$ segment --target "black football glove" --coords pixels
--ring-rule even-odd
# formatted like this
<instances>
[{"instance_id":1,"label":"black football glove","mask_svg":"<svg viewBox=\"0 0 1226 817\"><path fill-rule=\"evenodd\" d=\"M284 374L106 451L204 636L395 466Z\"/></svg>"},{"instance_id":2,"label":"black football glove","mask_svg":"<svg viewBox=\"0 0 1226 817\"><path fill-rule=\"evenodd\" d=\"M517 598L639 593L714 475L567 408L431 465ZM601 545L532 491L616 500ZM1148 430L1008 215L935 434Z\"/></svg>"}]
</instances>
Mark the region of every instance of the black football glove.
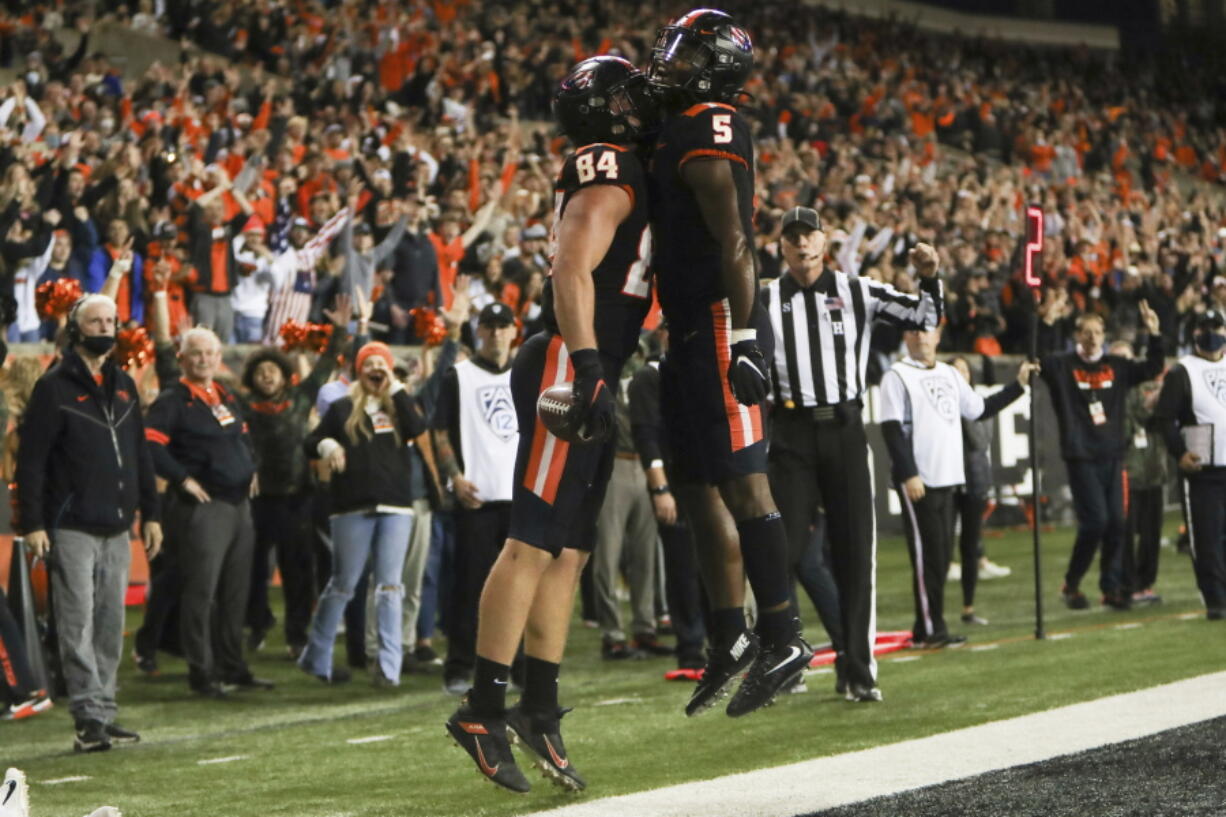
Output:
<instances>
[{"instance_id":1,"label":"black football glove","mask_svg":"<svg viewBox=\"0 0 1226 817\"><path fill-rule=\"evenodd\" d=\"M769 372L764 356L756 340L751 338L731 344L731 360L727 375L733 394L739 403L749 406L756 405L764 400L769 392L770 385Z\"/></svg>"},{"instance_id":2,"label":"black football glove","mask_svg":"<svg viewBox=\"0 0 1226 817\"><path fill-rule=\"evenodd\" d=\"M573 384L573 393L578 420L579 437L585 442L598 442L607 439L613 431L616 409L614 397L604 378L604 372L596 349L581 349L570 354L575 373Z\"/></svg>"}]
</instances>

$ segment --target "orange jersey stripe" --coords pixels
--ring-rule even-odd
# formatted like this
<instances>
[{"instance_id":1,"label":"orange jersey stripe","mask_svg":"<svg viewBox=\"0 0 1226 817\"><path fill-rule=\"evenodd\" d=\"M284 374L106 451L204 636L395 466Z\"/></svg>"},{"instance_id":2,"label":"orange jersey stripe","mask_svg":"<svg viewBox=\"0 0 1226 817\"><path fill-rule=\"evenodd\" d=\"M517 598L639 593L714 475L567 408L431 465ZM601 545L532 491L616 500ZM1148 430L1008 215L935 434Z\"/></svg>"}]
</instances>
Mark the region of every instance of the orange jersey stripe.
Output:
<instances>
[{"instance_id":1,"label":"orange jersey stripe","mask_svg":"<svg viewBox=\"0 0 1226 817\"><path fill-rule=\"evenodd\" d=\"M740 163L744 167L748 168L748 163L744 158L734 153L713 149L696 149L690 151L683 155L678 165L679 168L683 166L689 161L693 159L717 159L721 158Z\"/></svg>"},{"instance_id":2,"label":"orange jersey stripe","mask_svg":"<svg viewBox=\"0 0 1226 817\"><path fill-rule=\"evenodd\" d=\"M720 108L735 112L737 110L734 106L723 103L711 102L701 102L692 106L683 113L683 116L692 117L710 108Z\"/></svg>"},{"instance_id":3,"label":"orange jersey stripe","mask_svg":"<svg viewBox=\"0 0 1226 817\"><path fill-rule=\"evenodd\" d=\"M714 343L725 413L728 423L732 452L739 451L754 444L762 439L762 425L760 406L745 406L739 403L733 394L726 374L731 364L730 337L731 328L730 309L726 301L712 303Z\"/></svg>"}]
</instances>

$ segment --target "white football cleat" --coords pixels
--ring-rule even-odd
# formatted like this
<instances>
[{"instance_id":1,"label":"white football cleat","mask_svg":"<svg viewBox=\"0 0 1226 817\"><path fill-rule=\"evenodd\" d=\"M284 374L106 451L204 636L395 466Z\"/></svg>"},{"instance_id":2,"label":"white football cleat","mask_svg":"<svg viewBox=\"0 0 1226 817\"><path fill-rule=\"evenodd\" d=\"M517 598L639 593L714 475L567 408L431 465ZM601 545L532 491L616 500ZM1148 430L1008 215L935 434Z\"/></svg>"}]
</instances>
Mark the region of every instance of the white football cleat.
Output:
<instances>
[{"instance_id":1,"label":"white football cleat","mask_svg":"<svg viewBox=\"0 0 1226 817\"><path fill-rule=\"evenodd\" d=\"M121 812L117 808L109 806L102 806L85 817L122 817Z\"/></svg>"},{"instance_id":2,"label":"white football cleat","mask_svg":"<svg viewBox=\"0 0 1226 817\"><path fill-rule=\"evenodd\" d=\"M29 817L28 789L24 773L17 768L9 768L6 772L2 788L0 788L0 817Z\"/></svg>"}]
</instances>

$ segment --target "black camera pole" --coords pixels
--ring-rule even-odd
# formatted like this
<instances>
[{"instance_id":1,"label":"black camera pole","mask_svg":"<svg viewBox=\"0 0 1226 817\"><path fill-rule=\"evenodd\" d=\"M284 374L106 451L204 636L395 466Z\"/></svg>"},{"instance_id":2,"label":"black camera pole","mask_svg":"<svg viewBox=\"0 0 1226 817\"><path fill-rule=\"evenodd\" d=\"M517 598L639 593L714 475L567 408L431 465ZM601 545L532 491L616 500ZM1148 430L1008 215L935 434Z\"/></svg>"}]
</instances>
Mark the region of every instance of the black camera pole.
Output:
<instances>
[{"instance_id":1,"label":"black camera pole","mask_svg":"<svg viewBox=\"0 0 1226 817\"><path fill-rule=\"evenodd\" d=\"M1030 398L1028 430L1029 434L1029 454L1032 489L1032 518L1035 609L1035 639L1045 639L1043 604L1041 542L1042 508L1041 474L1038 461L1037 406L1035 376L1032 372L1029 379ZM1026 241L1023 259L1026 282L1031 291L1034 302L1030 318L1030 338L1029 359L1033 362L1038 360L1038 332L1039 310L1041 306L1041 256L1043 245L1043 211L1039 205L1029 205L1026 209L1027 222Z\"/></svg>"}]
</instances>

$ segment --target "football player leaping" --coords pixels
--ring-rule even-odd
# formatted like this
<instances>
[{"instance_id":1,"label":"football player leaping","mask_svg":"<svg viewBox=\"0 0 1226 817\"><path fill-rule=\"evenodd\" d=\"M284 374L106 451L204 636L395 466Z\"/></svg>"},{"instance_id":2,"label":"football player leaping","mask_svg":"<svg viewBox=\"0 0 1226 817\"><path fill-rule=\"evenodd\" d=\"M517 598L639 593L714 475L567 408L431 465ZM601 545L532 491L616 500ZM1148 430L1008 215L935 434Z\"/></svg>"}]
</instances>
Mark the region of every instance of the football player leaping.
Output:
<instances>
[{"instance_id":1,"label":"football player leaping","mask_svg":"<svg viewBox=\"0 0 1226 817\"><path fill-rule=\"evenodd\" d=\"M647 188L636 144L652 122L654 108L644 75L624 59L606 56L583 60L562 81L554 99L554 118L578 149L567 159L557 182L552 273L544 294L545 331L530 338L518 354L512 372L512 389L521 432L509 537L487 579L480 602L474 682L463 705L447 721L448 732L472 757L482 774L511 791L526 792L530 786L514 760L508 744L508 730L547 775L566 788L580 791L586 784L570 762L560 734L557 682L578 580L594 542L596 520L612 469L614 397L623 364L635 349L651 295ZM537 397L550 386L573 381L574 427L594 442L574 445L548 431L537 415ZM509 669L522 636L524 640L526 677L522 700L508 711L505 700Z\"/></svg>"},{"instance_id":2,"label":"football player leaping","mask_svg":"<svg viewBox=\"0 0 1226 817\"><path fill-rule=\"evenodd\" d=\"M813 654L791 612L786 532L769 489L761 403L771 387L766 361L774 343L758 294L752 224L755 167L749 127L735 106L754 63L750 36L722 11L697 8L660 29L648 76L660 100L664 121L657 140L650 171L656 278L660 302L670 329L670 351L660 368L662 413L676 458L674 482L690 514L712 610L711 645L704 674L685 710L691 716L713 705L748 667L748 674L727 707L729 716L742 716L770 702L782 687L803 672ZM748 631L743 611L745 575L760 607L756 633Z\"/></svg>"}]
</instances>

